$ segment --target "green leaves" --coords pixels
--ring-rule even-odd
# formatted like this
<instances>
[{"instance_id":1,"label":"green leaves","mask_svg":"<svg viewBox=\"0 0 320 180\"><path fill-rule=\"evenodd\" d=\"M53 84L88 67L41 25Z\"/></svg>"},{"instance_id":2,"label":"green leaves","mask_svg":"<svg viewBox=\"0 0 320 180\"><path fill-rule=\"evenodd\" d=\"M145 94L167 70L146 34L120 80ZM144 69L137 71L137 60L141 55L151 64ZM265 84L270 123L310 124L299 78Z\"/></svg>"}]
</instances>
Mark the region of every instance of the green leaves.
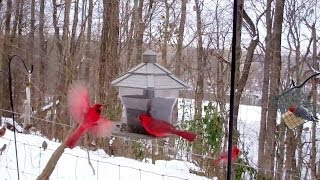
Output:
<instances>
[{"instance_id":1,"label":"green leaves","mask_svg":"<svg viewBox=\"0 0 320 180\"><path fill-rule=\"evenodd\" d=\"M206 106L204 108L205 115L202 119L203 126L204 130L204 137L207 141L211 149L215 150L215 152L219 150L220 148L223 136L223 124L222 119L219 113L218 112L217 108L213 106L211 102Z\"/></svg>"}]
</instances>

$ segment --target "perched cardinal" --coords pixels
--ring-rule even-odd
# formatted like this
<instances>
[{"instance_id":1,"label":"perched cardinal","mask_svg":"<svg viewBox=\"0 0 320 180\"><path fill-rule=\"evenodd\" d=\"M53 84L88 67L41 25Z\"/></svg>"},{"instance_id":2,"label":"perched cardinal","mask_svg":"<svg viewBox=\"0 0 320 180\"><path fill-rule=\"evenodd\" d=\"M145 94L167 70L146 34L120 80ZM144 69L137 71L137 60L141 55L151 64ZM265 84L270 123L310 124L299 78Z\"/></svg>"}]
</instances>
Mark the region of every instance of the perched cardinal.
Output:
<instances>
[{"instance_id":1,"label":"perched cardinal","mask_svg":"<svg viewBox=\"0 0 320 180\"><path fill-rule=\"evenodd\" d=\"M154 136L159 137L165 137L171 134L175 134L189 141L194 141L196 138L196 134L190 132L178 130L171 124L163 120L155 119L146 113L142 114L139 117L140 120L142 125L148 133Z\"/></svg>"},{"instance_id":2,"label":"perched cardinal","mask_svg":"<svg viewBox=\"0 0 320 180\"><path fill-rule=\"evenodd\" d=\"M228 152L229 151L225 152L219 155L218 158L215 159L211 162L215 165L222 164L226 164L228 160ZM231 159L233 162L236 159L240 152L240 151L237 146L236 146L232 148Z\"/></svg>"},{"instance_id":3,"label":"perched cardinal","mask_svg":"<svg viewBox=\"0 0 320 180\"><path fill-rule=\"evenodd\" d=\"M68 106L69 112L73 119L75 121L79 123L79 127L72 133L68 137L66 141L66 146L71 149L75 147L78 141L85 132L88 131L97 137L103 137L110 136L112 130L114 126L111 121L100 116L103 106L100 104L95 104L90 107L89 99L89 95L87 88L83 85L79 83L73 85L68 93Z\"/></svg>"}]
</instances>

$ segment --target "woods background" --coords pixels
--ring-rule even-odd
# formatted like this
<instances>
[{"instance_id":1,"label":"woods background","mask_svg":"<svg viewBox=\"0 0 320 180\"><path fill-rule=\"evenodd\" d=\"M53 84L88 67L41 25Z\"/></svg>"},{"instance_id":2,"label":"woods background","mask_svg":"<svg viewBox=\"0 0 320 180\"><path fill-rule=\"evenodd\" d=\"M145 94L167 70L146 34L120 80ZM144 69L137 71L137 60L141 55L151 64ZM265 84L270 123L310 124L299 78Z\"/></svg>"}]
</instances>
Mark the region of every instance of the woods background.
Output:
<instances>
[{"instance_id":1,"label":"woods background","mask_svg":"<svg viewBox=\"0 0 320 180\"><path fill-rule=\"evenodd\" d=\"M107 107L106 116L115 121L120 121L122 107L117 96L117 89L109 85L111 81L142 61L142 53L149 48L158 53L157 61L181 79L191 85L192 89L181 91L179 97L195 99L195 112L193 122L180 122L200 134L197 143L191 144L181 141L170 140L171 147L191 151L199 156L189 157L188 161L195 162L202 170L202 175L224 177L225 169L221 167L213 167L204 156L214 156L226 149L228 128L228 106L229 96L232 25L232 2L221 0L67 0L8 0L0 1L0 70L8 72L8 58L13 55L19 55L35 66L32 76L32 116L46 119L47 121L32 120L33 125L37 131L51 139L64 140L69 128L58 123L73 125L66 111L66 96L69 85L75 80L85 80L91 88L92 100L104 103ZM290 131L282 122L277 121L277 109L274 98L289 87L292 79L298 84L319 68L319 54L318 43L319 24L317 20L320 15L319 8L320 3L316 0L238 0L237 35L237 54L234 126L236 127L240 103L252 105L261 105L261 116L257 167L250 167L245 151L257 151L243 148L243 158L239 159L235 174L243 177L245 173L252 178L281 179L279 178L316 179L320 178L320 169L318 149L318 129L314 123L311 129L306 130L301 127ZM178 159L177 154L171 150L159 147L156 152L151 152L143 143L116 138L111 147L106 139L98 139L95 144L110 154L143 160L153 154L156 159ZM17 112L24 112L25 100L25 89L28 79L28 75L23 68L23 64L18 61L12 64L13 74L14 105ZM1 115L9 117L11 113L4 111L10 109L7 76L0 76ZM211 116L201 117L203 99L218 102L214 107L206 107L205 113ZM306 86L312 87L311 95L317 99L317 84L313 81ZM92 145L90 137L86 137L82 145L86 147ZM242 144L236 133L234 144ZM159 140L158 145L163 146L164 142ZM19 117L19 123L23 123L23 118Z\"/></svg>"}]
</instances>

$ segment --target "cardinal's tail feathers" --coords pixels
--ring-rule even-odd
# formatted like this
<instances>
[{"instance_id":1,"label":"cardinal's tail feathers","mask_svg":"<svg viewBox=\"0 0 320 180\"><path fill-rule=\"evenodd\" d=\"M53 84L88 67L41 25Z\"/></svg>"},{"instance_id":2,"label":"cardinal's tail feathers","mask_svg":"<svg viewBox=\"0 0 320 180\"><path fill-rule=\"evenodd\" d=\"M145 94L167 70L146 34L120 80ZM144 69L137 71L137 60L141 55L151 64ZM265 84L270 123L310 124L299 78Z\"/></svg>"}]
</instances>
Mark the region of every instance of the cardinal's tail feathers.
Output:
<instances>
[{"instance_id":1,"label":"cardinal's tail feathers","mask_svg":"<svg viewBox=\"0 0 320 180\"><path fill-rule=\"evenodd\" d=\"M83 134L85 132L86 128L85 128L81 126L77 129L77 130L70 134L66 141L66 146L71 149L73 149L76 145Z\"/></svg>"},{"instance_id":2,"label":"cardinal's tail feathers","mask_svg":"<svg viewBox=\"0 0 320 180\"><path fill-rule=\"evenodd\" d=\"M175 134L183 138L188 140L189 141L194 141L196 138L196 134L190 132L184 131L178 131L178 130L174 132Z\"/></svg>"}]
</instances>

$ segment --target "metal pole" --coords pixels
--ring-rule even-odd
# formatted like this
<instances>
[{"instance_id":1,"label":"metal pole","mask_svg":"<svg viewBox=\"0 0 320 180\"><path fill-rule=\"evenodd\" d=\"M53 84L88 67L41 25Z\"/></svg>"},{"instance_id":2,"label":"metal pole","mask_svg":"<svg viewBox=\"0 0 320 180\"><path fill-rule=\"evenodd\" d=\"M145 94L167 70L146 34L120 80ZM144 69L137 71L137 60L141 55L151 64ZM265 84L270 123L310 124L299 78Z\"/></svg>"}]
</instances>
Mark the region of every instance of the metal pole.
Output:
<instances>
[{"instance_id":1,"label":"metal pole","mask_svg":"<svg viewBox=\"0 0 320 180\"><path fill-rule=\"evenodd\" d=\"M230 106L229 123L229 127L228 146L228 156L227 175L227 180L231 180L232 178L232 164L231 160L232 152L233 130L234 109L234 101L235 85L235 81L236 61L236 38L237 18L237 8L238 4L237 0L234 0L233 13L233 23L232 42L232 53L231 72L231 76L230 95Z\"/></svg>"},{"instance_id":2,"label":"metal pole","mask_svg":"<svg viewBox=\"0 0 320 180\"><path fill-rule=\"evenodd\" d=\"M16 125L14 112L13 99L12 82L11 67L11 63L14 58L17 57L21 60L25 68L29 74L31 74L33 70L33 65L31 65L31 70L28 70L28 69L24 61L21 57L17 55L13 55L9 60L8 71L9 86L10 100L10 104L12 113L13 125L14 129L13 130L14 134L14 138L15 150L16 160L17 172L18 180L20 180L19 170L18 155L17 150L16 133Z\"/></svg>"}]
</instances>

